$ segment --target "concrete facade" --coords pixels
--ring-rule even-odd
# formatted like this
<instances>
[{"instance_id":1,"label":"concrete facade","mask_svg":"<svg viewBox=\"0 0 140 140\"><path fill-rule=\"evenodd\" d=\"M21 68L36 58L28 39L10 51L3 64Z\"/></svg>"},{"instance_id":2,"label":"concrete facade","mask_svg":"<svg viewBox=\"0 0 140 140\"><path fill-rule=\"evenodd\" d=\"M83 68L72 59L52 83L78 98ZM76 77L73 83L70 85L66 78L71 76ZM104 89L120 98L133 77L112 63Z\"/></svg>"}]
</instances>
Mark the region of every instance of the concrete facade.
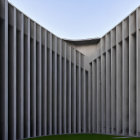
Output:
<instances>
[{"instance_id":1,"label":"concrete facade","mask_svg":"<svg viewBox=\"0 0 140 140\"><path fill-rule=\"evenodd\" d=\"M51 135L73 134L80 133L88 133L111 134L115 135L140 136L140 63L140 9L139 7L115 27L101 38L86 40L79 40L77 41L61 39L42 27L13 6L6 0L0 0L0 140L18 140L26 138Z\"/></svg>"},{"instance_id":2,"label":"concrete facade","mask_svg":"<svg viewBox=\"0 0 140 140\"><path fill-rule=\"evenodd\" d=\"M138 8L133 12L120 23L110 31L102 37L100 41L100 45L98 49L94 54L95 55L90 56L90 65L93 72L92 81L91 83L97 83L98 85L98 80L101 80L101 90L100 94L101 96L99 101L98 98L98 89L94 90L94 85L92 85L93 89L92 93L97 100L101 105L101 109L97 110L98 115L98 111L102 114L102 118L99 118L102 125L100 132L103 132L107 134L125 135L132 136L140 136L139 127L140 123L139 118L139 107L140 109L139 102L139 93L140 95L139 86L140 88L139 81L139 68L140 58L139 60L140 52L139 50L140 46L140 41L139 37L140 29L140 8ZM98 61L101 61L101 77L98 77ZM98 86L95 87L98 88ZM98 107L98 102L97 105Z\"/></svg>"}]
</instances>

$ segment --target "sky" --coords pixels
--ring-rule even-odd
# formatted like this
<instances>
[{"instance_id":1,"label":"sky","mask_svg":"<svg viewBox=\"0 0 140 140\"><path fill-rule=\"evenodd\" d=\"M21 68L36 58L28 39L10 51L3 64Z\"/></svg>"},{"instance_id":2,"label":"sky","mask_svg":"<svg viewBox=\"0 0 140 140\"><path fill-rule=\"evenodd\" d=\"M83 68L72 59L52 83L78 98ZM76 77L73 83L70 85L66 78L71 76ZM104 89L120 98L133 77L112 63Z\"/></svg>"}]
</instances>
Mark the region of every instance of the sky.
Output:
<instances>
[{"instance_id":1,"label":"sky","mask_svg":"<svg viewBox=\"0 0 140 140\"><path fill-rule=\"evenodd\" d=\"M9 0L9 2L19 9L29 17L59 37L67 39L71 39L75 40L80 39L87 39L101 37L114 27L121 21L126 17L139 6L140 6L140 0Z\"/></svg>"}]
</instances>

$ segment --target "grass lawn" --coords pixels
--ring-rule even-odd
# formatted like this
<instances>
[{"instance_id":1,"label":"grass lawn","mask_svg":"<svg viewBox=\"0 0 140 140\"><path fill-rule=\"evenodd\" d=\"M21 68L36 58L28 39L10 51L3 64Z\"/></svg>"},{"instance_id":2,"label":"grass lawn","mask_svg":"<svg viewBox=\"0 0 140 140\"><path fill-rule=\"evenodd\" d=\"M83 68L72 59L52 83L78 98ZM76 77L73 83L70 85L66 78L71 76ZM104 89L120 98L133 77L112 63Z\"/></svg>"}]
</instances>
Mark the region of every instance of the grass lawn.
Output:
<instances>
[{"instance_id":1,"label":"grass lawn","mask_svg":"<svg viewBox=\"0 0 140 140\"><path fill-rule=\"evenodd\" d=\"M130 140L128 139L133 140L140 140L140 138L128 137L115 136L105 135L91 134L77 134L75 135L61 135L53 136L49 136L34 138L26 139L29 140L116 140L120 139L125 140Z\"/></svg>"}]
</instances>

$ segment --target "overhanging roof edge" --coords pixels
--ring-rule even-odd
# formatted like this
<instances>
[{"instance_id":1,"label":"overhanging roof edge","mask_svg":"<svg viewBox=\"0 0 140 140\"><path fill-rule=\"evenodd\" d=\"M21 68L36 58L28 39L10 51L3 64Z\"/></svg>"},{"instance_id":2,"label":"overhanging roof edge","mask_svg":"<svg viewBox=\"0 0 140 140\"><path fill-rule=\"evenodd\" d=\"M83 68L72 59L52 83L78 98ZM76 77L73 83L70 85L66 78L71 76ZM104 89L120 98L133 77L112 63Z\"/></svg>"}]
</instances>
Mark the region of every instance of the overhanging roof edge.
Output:
<instances>
[{"instance_id":1,"label":"overhanging roof edge","mask_svg":"<svg viewBox=\"0 0 140 140\"><path fill-rule=\"evenodd\" d=\"M68 43L70 43L70 44L79 46L84 45L89 45L98 44L100 40L100 38L95 38L91 39L87 39L79 40L74 40L62 39Z\"/></svg>"}]
</instances>

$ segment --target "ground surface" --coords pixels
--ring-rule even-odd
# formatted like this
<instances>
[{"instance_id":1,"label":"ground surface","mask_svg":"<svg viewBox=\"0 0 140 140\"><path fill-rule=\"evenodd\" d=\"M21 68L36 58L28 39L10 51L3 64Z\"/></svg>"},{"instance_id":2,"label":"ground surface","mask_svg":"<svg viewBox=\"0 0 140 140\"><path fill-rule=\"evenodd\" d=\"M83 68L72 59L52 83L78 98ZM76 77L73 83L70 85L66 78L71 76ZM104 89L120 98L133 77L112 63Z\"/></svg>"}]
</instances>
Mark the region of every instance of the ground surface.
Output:
<instances>
[{"instance_id":1,"label":"ground surface","mask_svg":"<svg viewBox=\"0 0 140 140\"><path fill-rule=\"evenodd\" d=\"M140 138L125 137L119 137L107 135L97 135L93 134L95 135L91 134L78 134L74 135L63 135L59 136L61 135L53 136L48 136L44 137L32 138L26 140L119 140L117 139L126 140L130 140L128 139L133 140L140 140Z\"/></svg>"}]
</instances>

